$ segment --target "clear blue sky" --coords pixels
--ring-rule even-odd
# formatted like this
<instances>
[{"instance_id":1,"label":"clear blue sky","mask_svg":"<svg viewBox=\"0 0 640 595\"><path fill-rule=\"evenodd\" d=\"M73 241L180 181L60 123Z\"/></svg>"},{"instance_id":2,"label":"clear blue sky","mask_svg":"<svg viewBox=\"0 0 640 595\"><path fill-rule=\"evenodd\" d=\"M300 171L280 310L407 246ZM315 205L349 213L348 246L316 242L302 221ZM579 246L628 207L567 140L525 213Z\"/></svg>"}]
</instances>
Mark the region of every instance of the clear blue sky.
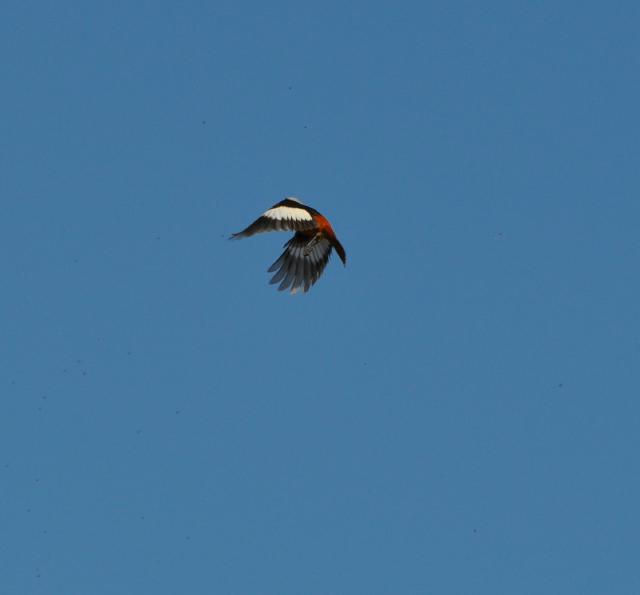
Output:
<instances>
[{"instance_id":1,"label":"clear blue sky","mask_svg":"<svg viewBox=\"0 0 640 595\"><path fill-rule=\"evenodd\" d=\"M639 594L640 500L640 299L639 3L543 2L135 2L4 2L0 22L1 65L0 178L0 528L0 592L13 595L194 594ZM335 257L309 295L288 296L269 286L266 271L289 236L273 233L234 243L225 239L286 195L298 196L330 218L350 257L346 270Z\"/></svg>"}]
</instances>

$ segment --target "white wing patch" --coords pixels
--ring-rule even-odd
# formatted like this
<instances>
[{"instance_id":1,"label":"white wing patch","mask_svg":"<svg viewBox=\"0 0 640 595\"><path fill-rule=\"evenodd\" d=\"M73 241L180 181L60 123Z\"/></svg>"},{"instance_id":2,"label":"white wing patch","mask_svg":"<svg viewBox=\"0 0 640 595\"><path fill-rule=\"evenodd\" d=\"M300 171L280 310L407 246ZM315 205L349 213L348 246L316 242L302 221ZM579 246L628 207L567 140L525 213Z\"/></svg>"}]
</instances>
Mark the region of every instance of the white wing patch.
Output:
<instances>
[{"instance_id":1,"label":"white wing patch","mask_svg":"<svg viewBox=\"0 0 640 595\"><path fill-rule=\"evenodd\" d=\"M269 209L262 216L275 220L312 221L312 216L307 211L303 209L284 206L280 206Z\"/></svg>"}]
</instances>

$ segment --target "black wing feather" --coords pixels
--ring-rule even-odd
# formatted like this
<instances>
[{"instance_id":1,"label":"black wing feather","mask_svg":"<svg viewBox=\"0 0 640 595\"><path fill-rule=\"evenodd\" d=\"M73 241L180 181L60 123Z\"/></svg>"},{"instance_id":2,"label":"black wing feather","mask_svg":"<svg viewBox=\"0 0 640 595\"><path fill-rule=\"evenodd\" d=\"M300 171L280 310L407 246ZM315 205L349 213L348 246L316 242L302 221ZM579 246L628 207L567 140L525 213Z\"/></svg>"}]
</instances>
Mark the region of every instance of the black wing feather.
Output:
<instances>
[{"instance_id":1,"label":"black wing feather","mask_svg":"<svg viewBox=\"0 0 640 595\"><path fill-rule=\"evenodd\" d=\"M272 284L280 283L278 290L282 291L290 289L291 293L295 293L300 290L307 292L315 283L321 275L328 262L332 248L331 243L325 237L317 240L307 255L304 250L311 239L305 234L297 233L284 245L285 250L269 269L269 273L276 271L270 282Z\"/></svg>"}]
</instances>

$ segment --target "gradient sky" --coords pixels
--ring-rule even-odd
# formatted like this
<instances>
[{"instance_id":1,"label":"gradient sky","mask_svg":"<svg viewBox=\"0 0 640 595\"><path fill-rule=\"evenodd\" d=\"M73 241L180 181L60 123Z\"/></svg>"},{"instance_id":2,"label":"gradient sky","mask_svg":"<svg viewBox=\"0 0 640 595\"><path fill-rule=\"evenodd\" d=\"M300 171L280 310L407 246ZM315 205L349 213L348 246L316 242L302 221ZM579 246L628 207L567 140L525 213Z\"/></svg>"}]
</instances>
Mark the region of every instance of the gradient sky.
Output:
<instances>
[{"instance_id":1,"label":"gradient sky","mask_svg":"<svg viewBox=\"0 0 640 595\"><path fill-rule=\"evenodd\" d=\"M194 594L636 594L640 592L640 432L639 201L640 9L637 2L313 2L37 2L8 0L1 17L0 207L0 592L19 595ZM267 271L289 236L274 233L232 243L226 239L287 194L297 196L329 217L349 256L346 269L335 257L310 294L291 296L269 287Z\"/></svg>"}]
</instances>

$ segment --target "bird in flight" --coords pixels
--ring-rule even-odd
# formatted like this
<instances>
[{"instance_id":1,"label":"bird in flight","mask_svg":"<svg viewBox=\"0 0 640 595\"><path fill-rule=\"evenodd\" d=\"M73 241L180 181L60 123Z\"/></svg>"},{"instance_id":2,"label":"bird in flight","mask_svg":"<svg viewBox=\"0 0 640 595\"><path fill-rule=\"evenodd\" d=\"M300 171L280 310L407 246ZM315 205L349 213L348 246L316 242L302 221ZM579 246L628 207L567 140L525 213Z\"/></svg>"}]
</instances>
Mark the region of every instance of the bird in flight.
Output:
<instances>
[{"instance_id":1,"label":"bird in flight","mask_svg":"<svg viewBox=\"0 0 640 595\"><path fill-rule=\"evenodd\" d=\"M232 234L231 239L238 239L251 236L258 233L273 231L295 231L294 236L284 245L285 250L267 271L275 273L269 284L281 283L277 290L281 291L289 289L292 294L302 290L306 293L321 275L334 248L346 267L346 252L338 240L328 220L316 210L303 204L297 198L287 197L266 211L255 221L241 232Z\"/></svg>"}]
</instances>

